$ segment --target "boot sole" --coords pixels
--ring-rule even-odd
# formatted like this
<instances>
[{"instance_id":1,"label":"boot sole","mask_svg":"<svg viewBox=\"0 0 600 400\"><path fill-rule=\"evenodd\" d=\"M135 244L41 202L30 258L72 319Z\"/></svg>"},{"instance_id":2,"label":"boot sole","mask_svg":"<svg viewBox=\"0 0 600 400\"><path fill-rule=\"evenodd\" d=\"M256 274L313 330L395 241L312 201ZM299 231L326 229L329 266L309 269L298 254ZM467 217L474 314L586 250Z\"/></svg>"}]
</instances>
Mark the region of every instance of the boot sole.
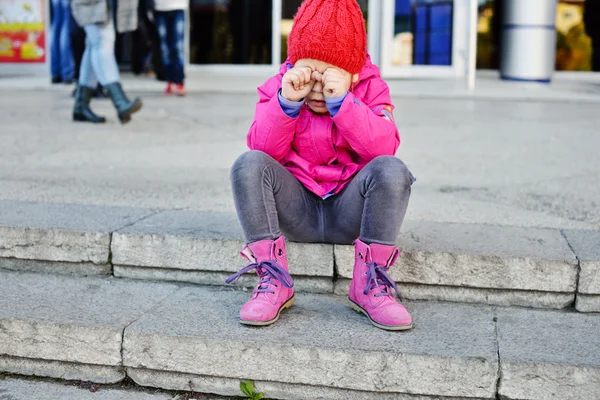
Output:
<instances>
[{"instance_id":1,"label":"boot sole","mask_svg":"<svg viewBox=\"0 0 600 400\"><path fill-rule=\"evenodd\" d=\"M73 114L73 121L78 122L88 122L96 124L99 123L105 123L107 119L103 119L99 121L92 121L88 119L87 119L83 116Z\"/></svg>"},{"instance_id":2,"label":"boot sole","mask_svg":"<svg viewBox=\"0 0 600 400\"><path fill-rule=\"evenodd\" d=\"M136 112L140 110L142 107L142 102L141 100L133 104L131 109L124 114L119 114L119 119L122 125L123 124L128 123L131 119L131 115Z\"/></svg>"},{"instance_id":3,"label":"boot sole","mask_svg":"<svg viewBox=\"0 0 600 400\"><path fill-rule=\"evenodd\" d=\"M282 311L288 308L289 308L294 304L295 300L295 296L292 296L289 300L284 303L279 309L275 317L272 319L268 321L256 321L246 320L240 319L240 323L251 326L267 326L272 324L276 322L279 318Z\"/></svg>"},{"instance_id":4,"label":"boot sole","mask_svg":"<svg viewBox=\"0 0 600 400\"><path fill-rule=\"evenodd\" d=\"M367 311L365 310L359 305L353 301L348 297L348 303L350 307L355 311L363 314L367 316L371 324L378 328L389 331L400 331L409 330L413 328L412 324L409 325L395 326L381 324L373 320Z\"/></svg>"}]
</instances>

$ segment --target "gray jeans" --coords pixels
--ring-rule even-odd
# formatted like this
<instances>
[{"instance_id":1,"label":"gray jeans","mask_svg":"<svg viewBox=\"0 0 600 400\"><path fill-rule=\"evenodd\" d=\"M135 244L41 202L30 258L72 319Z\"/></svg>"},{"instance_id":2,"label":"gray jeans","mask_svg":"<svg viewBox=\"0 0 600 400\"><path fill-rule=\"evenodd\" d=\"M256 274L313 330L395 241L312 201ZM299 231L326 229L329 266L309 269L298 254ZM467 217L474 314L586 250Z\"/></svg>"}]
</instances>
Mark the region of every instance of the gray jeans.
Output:
<instances>
[{"instance_id":1,"label":"gray jeans","mask_svg":"<svg viewBox=\"0 0 600 400\"><path fill-rule=\"evenodd\" d=\"M283 166L265 153L258 151L249 151L238 157L231 170L231 179L236 210L247 242L278 238L282 234L292 241L350 244L357 238L368 244L372 243L395 245L398 234L406 212L414 178L406 166L400 159L390 156L377 157L364 167L340 193L324 200L307 189Z\"/></svg>"}]
</instances>

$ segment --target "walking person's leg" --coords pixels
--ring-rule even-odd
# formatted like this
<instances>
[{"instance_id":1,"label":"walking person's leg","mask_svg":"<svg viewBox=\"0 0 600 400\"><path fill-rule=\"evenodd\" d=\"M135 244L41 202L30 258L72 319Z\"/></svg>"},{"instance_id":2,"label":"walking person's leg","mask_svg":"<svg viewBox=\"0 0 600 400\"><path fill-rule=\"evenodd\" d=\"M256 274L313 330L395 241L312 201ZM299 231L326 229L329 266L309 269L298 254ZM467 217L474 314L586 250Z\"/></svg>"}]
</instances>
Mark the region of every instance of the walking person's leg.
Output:
<instances>
[{"instance_id":1,"label":"walking person's leg","mask_svg":"<svg viewBox=\"0 0 600 400\"><path fill-rule=\"evenodd\" d=\"M73 111L73 121L82 121L96 123L103 123L106 121L104 117L99 116L93 113L89 106L91 99L94 95L98 82L92 63L92 46L90 36L87 36L85 49L81 61L77 88L75 95L75 103Z\"/></svg>"},{"instance_id":2,"label":"walking person's leg","mask_svg":"<svg viewBox=\"0 0 600 400\"><path fill-rule=\"evenodd\" d=\"M71 43L71 20L72 18L69 0L60 0L60 7L62 15L59 43L60 51L60 65L61 77L64 83L71 83L74 78L74 70L75 68Z\"/></svg>"},{"instance_id":3,"label":"walking person's leg","mask_svg":"<svg viewBox=\"0 0 600 400\"><path fill-rule=\"evenodd\" d=\"M70 27L70 43L73 55L74 67L74 77L78 82L81 64L86 45L85 34L83 28L79 27L73 18L71 18Z\"/></svg>"},{"instance_id":4,"label":"walking person's leg","mask_svg":"<svg viewBox=\"0 0 600 400\"><path fill-rule=\"evenodd\" d=\"M376 158L364 167L340 194L325 201L326 242L349 244L354 240L355 252L355 260L352 280L349 293L350 305L356 310L365 313L376 327L388 330L403 330L412 328L412 318L402 304L398 303L394 297L394 293L400 295L394 282L386 273L400 255L395 243L406 212L414 178L406 166L400 159L388 155Z\"/></svg>"},{"instance_id":5,"label":"walking person's leg","mask_svg":"<svg viewBox=\"0 0 600 400\"><path fill-rule=\"evenodd\" d=\"M90 47L92 67L98 80L106 90L116 109L121 123L126 123L131 119L131 115L139 110L142 105L141 101L137 98L131 101L126 97L121 85L118 67L115 57L114 50L115 39L116 35L114 27L113 19L109 18L108 23L104 25L96 24L90 24L83 26L86 33L87 42Z\"/></svg>"},{"instance_id":6,"label":"walking person's leg","mask_svg":"<svg viewBox=\"0 0 600 400\"><path fill-rule=\"evenodd\" d=\"M171 53L171 62L173 66L173 77L174 81L177 86L177 94L181 96L185 95L184 84L184 80L185 76L184 71L185 58L184 47L185 21L185 15L184 10L174 10L174 24L172 32Z\"/></svg>"},{"instance_id":7,"label":"walking person's leg","mask_svg":"<svg viewBox=\"0 0 600 400\"><path fill-rule=\"evenodd\" d=\"M231 181L235 205L247 244L242 251L242 255L252 263L228 279L228 284L247 271L256 270L259 280L251 298L240 310L240 319L242 323L252 325L268 325L274 323L282 310L292 305L294 298L293 282L289 274L284 234L293 241L318 242L324 240L320 214L322 200L308 191L287 169L265 153L258 151L250 151L238 157L231 170Z\"/></svg>"},{"instance_id":8,"label":"walking person's leg","mask_svg":"<svg viewBox=\"0 0 600 400\"><path fill-rule=\"evenodd\" d=\"M164 67L167 82L167 86L165 92L167 94L173 93L174 88L173 73L170 60L171 60L168 36L168 29L169 23L168 12L160 11L155 11L155 17L158 35L160 43L160 47L162 63Z\"/></svg>"},{"instance_id":9,"label":"walking person's leg","mask_svg":"<svg viewBox=\"0 0 600 400\"><path fill-rule=\"evenodd\" d=\"M61 4L62 0L51 0L52 19L51 26L51 42L50 46L51 74L52 83L58 83L62 82L61 71L61 66L60 43L63 14Z\"/></svg>"}]
</instances>

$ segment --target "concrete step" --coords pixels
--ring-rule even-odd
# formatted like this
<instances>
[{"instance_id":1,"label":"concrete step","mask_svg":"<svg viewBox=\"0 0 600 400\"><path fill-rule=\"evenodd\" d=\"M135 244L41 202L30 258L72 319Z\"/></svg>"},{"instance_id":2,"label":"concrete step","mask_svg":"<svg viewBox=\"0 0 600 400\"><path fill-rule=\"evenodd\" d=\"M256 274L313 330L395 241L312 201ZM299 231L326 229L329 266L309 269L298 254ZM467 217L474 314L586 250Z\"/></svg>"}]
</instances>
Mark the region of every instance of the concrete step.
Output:
<instances>
[{"instance_id":1,"label":"concrete step","mask_svg":"<svg viewBox=\"0 0 600 400\"><path fill-rule=\"evenodd\" d=\"M67 381L58 381L35 378L27 378L20 376L0 376L0 400L87 400L194 400L235 400L231 397L211 396L210 397L200 394L193 397L183 394L154 389L141 388L134 385L101 385L89 382Z\"/></svg>"},{"instance_id":2,"label":"concrete step","mask_svg":"<svg viewBox=\"0 0 600 400\"><path fill-rule=\"evenodd\" d=\"M494 399L535 399L586 400L600 398L600 320L600 315L558 311L431 302L406 302L415 320L415 329L405 332L386 332L371 326L363 316L352 311L342 296L298 293L296 304L281 317L277 324L264 328L251 328L237 323L238 310L248 297L247 293L203 286L147 282L109 277L86 277L7 271L0 271L0 370L19 374L83 380L104 383L117 382L127 376L140 385L171 390L191 390L222 395L239 395L239 381L248 379L255 380L257 389L269 398L292 399Z\"/></svg>"},{"instance_id":3,"label":"concrete step","mask_svg":"<svg viewBox=\"0 0 600 400\"><path fill-rule=\"evenodd\" d=\"M243 244L242 235L235 213L185 211L0 201L0 268L80 275L112 275L126 278L222 285L227 276L243 267L245 263L238 253ZM443 223L427 221L406 221L398 244L403 252L391 274L407 299L445 301L561 309L574 305L578 311L600 312L600 231L568 230ZM353 251L351 246L320 244L289 243L288 254L297 289L301 292L345 294L352 274ZM256 281L251 274L236 282L236 286L251 287Z\"/></svg>"}]
</instances>

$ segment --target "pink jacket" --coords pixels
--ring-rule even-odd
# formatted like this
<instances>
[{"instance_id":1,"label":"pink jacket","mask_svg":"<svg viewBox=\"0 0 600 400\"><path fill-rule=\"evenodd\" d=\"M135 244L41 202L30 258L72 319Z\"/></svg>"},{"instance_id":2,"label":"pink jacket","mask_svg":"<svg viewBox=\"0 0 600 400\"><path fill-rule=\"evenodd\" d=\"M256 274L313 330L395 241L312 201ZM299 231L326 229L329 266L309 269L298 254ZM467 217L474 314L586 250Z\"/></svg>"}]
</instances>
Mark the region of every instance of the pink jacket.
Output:
<instances>
[{"instance_id":1,"label":"pink jacket","mask_svg":"<svg viewBox=\"0 0 600 400\"><path fill-rule=\"evenodd\" d=\"M308 105L303 105L298 118L293 118L286 115L279 104L278 95L284 73L291 67L288 60L281 66L279 74L271 78L258 88L260 99L256 106L255 117L247 137L247 142L250 149L263 151L285 166L289 171L311 191L320 196L339 193L366 164L379 155L395 155L400 143L400 137L391 113L393 109L387 84L381 79L379 70L368 57L356 83L352 85L337 114L333 118L328 114L320 115L312 112Z\"/></svg>"}]
</instances>

